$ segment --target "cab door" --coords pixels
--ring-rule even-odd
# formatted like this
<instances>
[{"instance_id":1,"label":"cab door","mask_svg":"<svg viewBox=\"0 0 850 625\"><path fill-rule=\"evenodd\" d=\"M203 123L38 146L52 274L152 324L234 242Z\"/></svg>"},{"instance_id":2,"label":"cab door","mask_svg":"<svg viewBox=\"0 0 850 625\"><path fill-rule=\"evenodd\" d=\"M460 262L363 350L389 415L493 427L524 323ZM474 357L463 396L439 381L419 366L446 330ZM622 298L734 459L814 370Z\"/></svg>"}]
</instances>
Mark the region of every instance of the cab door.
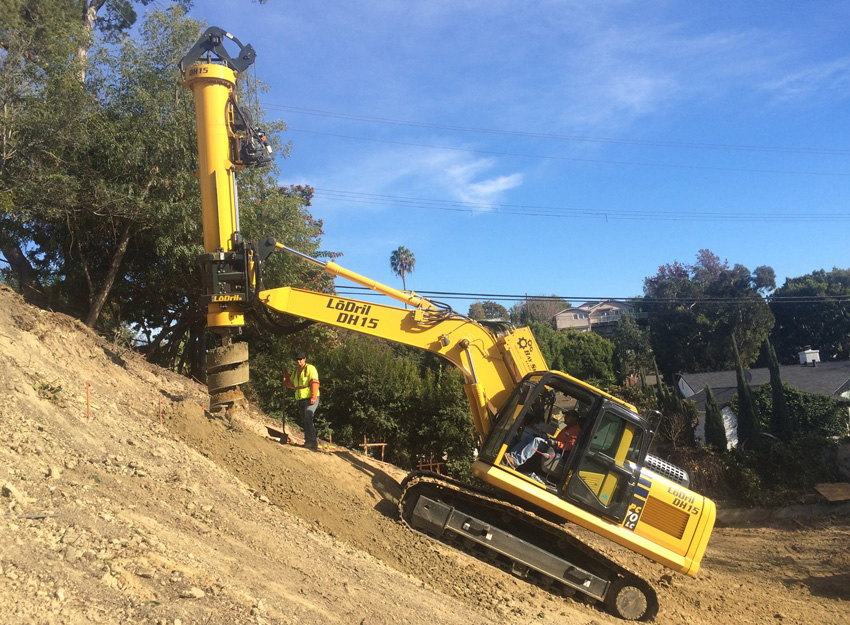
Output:
<instances>
[{"instance_id":1,"label":"cab door","mask_svg":"<svg viewBox=\"0 0 850 625\"><path fill-rule=\"evenodd\" d=\"M568 478L562 489L562 496L569 500L617 522L622 522L628 509L648 447L649 439L645 423L635 415L625 413L612 403L606 401L601 408L601 416L594 420L592 431L582 435L578 452L570 461Z\"/></svg>"}]
</instances>

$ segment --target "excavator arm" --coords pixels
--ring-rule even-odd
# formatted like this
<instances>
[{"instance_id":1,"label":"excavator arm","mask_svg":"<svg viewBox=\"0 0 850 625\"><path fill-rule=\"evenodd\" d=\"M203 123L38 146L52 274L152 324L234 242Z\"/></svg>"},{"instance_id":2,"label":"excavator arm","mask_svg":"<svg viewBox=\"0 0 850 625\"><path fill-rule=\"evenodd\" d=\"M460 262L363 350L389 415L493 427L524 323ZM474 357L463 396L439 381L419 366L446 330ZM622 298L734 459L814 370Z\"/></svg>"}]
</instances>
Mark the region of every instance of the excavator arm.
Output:
<instances>
[{"instance_id":1,"label":"excavator arm","mask_svg":"<svg viewBox=\"0 0 850 625\"><path fill-rule=\"evenodd\" d=\"M524 328L496 332L467 317L457 314L413 293L398 290L355 273L333 262L322 262L277 243L276 248L321 266L327 273L342 277L411 306L407 309L290 287L259 291L257 298L262 305L277 312L311 320L422 349L437 354L457 366L465 377L465 390L471 406L475 428L481 444L492 427L492 419L507 400L512 390L527 373L546 370L546 363L530 331Z\"/></svg>"}]
</instances>

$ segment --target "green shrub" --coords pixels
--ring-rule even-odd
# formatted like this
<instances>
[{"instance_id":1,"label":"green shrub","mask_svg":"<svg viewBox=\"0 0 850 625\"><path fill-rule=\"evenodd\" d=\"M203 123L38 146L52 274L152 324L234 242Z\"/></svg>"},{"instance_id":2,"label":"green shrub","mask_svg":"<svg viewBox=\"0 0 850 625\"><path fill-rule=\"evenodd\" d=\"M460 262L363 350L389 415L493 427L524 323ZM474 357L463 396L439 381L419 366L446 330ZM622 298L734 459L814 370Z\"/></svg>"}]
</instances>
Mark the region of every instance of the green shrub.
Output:
<instances>
[{"instance_id":1,"label":"green shrub","mask_svg":"<svg viewBox=\"0 0 850 625\"><path fill-rule=\"evenodd\" d=\"M824 395L805 393L784 383L783 393L797 433L815 433L824 436L846 436L848 432L848 401ZM772 411L772 399L770 385L763 385L752 393L759 415L759 422L764 430L769 430Z\"/></svg>"},{"instance_id":2,"label":"green shrub","mask_svg":"<svg viewBox=\"0 0 850 625\"><path fill-rule=\"evenodd\" d=\"M463 376L455 367L432 355L381 340L344 332L340 346L319 354L317 363L322 381L320 416L326 420L335 442L358 450L365 434L369 442L387 443L385 459L403 468L414 469L422 457L447 462L447 470L459 474L458 467L472 463L474 445L471 414L463 386Z\"/></svg>"},{"instance_id":3,"label":"green shrub","mask_svg":"<svg viewBox=\"0 0 850 625\"><path fill-rule=\"evenodd\" d=\"M789 443L770 437L763 437L757 449L745 450L730 450L724 456L730 471L731 483L734 487L729 494L735 499L748 505L785 505L797 502L811 492L816 483L838 481L837 442L814 432L799 435Z\"/></svg>"}]
</instances>

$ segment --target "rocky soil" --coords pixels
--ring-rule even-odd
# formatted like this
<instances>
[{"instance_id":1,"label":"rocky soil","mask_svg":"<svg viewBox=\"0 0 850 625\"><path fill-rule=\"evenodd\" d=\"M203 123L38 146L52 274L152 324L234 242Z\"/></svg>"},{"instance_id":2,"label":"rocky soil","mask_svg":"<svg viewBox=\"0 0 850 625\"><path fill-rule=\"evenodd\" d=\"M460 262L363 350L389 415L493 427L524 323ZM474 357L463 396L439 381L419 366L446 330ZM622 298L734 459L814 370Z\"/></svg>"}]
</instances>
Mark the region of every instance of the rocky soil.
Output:
<instances>
[{"instance_id":1,"label":"rocky soil","mask_svg":"<svg viewBox=\"0 0 850 625\"><path fill-rule=\"evenodd\" d=\"M0 285L0 537L0 623L154 623L158 624L237 623L408 625L511 623L600 625L621 622L592 606L549 594L491 566L416 534L399 524L395 502L404 472L350 450L325 446L319 453L267 439L265 425L276 423L252 407L228 423L204 413L205 388L146 362L139 356L109 343L68 317L28 307L14 292ZM660 591L661 610L655 622L666 624L845 624L850 621L850 522L842 508L826 515L716 528L699 579L671 574L643 558L629 556L629 564L653 580Z\"/></svg>"}]
</instances>

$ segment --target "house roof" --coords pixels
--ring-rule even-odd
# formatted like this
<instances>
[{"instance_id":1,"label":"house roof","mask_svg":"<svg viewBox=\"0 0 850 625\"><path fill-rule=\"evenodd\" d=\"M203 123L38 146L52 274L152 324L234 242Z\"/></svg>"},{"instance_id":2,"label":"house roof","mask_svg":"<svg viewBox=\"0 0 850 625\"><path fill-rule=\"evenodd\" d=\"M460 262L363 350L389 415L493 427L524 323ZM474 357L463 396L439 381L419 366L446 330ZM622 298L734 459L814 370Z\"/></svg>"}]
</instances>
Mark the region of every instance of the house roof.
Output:
<instances>
[{"instance_id":1,"label":"house roof","mask_svg":"<svg viewBox=\"0 0 850 625\"><path fill-rule=\"evenodd\" d=\"M577 307L577 309L590 311L601 308L615 309L634 308L634 305L629 303L615 300L603 300L599 301L592 301L586 302Z\"/></svg>"},{"instance_id":2,"label":"house roof","mask_svg":"<svg viewBox=\"0 0 850 625\"><path fill-rule=\"evenodd\" d=\"M838 395L850 389L850 361L818 363L814 366L788 365L780 366L780 377L785 384L804 392L831 396ZM684 394L693 392L688 398L695 401L700 411L704 411L705 387L709 385L720 406L728 404L737 391L737 380L735 371L680 374L679 385ZM767 368L746 370L751 388L755 388L770 382L770 374Z\"/></svg>"},{"instance_id":3,"label":"house roof","mask_svg":"<svg viewBox=\"0 0 850 625\"><path fill-rule=\"evenodd\" d=\"M633 309L634 305L627 302L622 302L615 300L604 300L600 301L590 301L574 307L569 307L558 312L553 317L565 314L583 313L586 314L599 310L620 309Z\"/></svg>"}]
</instances>

